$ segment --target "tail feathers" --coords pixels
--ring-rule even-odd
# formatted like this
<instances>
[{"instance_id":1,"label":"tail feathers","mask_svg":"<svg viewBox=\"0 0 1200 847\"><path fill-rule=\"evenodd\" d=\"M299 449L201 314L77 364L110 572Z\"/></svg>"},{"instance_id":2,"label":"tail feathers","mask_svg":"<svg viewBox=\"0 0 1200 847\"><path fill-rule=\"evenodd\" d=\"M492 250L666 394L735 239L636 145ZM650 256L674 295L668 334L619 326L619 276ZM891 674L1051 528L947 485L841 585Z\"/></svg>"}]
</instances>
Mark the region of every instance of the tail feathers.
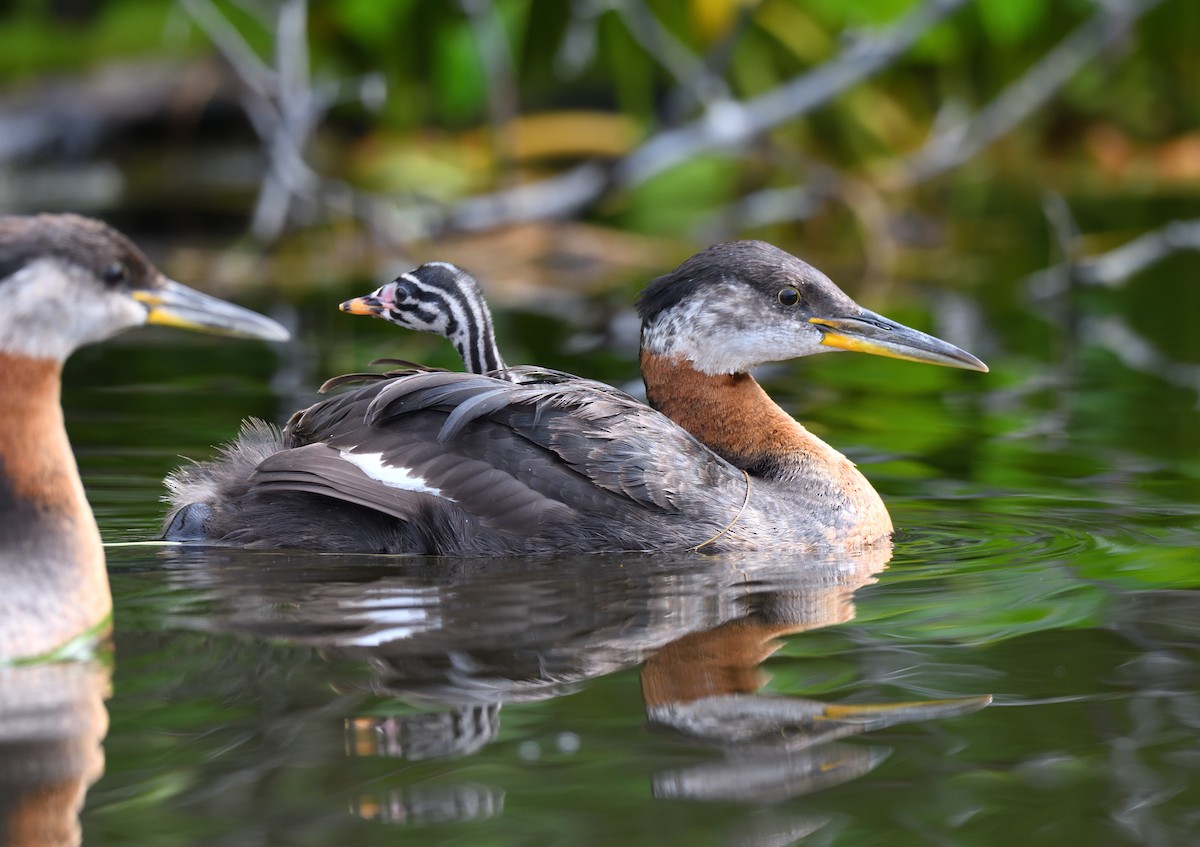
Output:
<instances>
[{"instance_id":1,"label":"tail feathers","mask_svg":"<svg viewBox=\"0 0 1200 847\"><path fill-rule=\"evenodd\" d=\"M265 459L284 448L281 432L272 425L258 419L251 418L244 421L237 439L220 447L218 456L210 460L189 463L174 470L164 480L167 491L163 499L172 506L165 525L170 527L180 509L199 504L211 505L226 501L244 489L254 469Z\"/></svg>"}]
</instances>

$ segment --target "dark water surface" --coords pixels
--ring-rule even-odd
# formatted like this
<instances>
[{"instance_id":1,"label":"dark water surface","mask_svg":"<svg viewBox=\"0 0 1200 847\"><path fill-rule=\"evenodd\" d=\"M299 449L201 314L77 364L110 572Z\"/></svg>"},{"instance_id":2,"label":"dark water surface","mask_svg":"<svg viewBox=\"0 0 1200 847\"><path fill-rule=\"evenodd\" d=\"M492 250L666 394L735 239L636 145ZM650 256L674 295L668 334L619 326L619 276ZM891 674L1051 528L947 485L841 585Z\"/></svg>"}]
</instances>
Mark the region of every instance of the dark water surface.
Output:
<instances>
[{"instance_id":1,"label":"dark water surface","mask_svg":"<svg viewBox=\"0 0 1200 847\"><path fill-rule=\"evenodd\" d=\"M1200 336L1194 263L1165 266L1129 292L1087 293L1058 324L1013 285L975 300L899 289L890 304L859 295L865 304L966 346L994 366L988 376L845 354L770 369L765 380L787 408L859 463L887 500L899 532L894 549L865 556L619 556L489 563L120 546L108 549L117 614L111 682L102 667L80 709L93 709L110 684L104 773L89 790L82 823L87 845L647 844L1178 845L1200 843L1200 419L1192 376L1200 365ZM202 458L249 413L280 421L326 376L385 353L449 365L444 348L376 322L300 312L300 344L284 355L262 346L144 333L81 353L70 365L66 395L72 434L105 540L115 545L154 537L161 477L182 454ZM545 319L509 314L500 327L515 360L533 360L623 382L635 376L631 349L555 358L522 328ZM1174 369L1132 361L1110 327L1119 319Z\"/></svg>"}]
</instances>

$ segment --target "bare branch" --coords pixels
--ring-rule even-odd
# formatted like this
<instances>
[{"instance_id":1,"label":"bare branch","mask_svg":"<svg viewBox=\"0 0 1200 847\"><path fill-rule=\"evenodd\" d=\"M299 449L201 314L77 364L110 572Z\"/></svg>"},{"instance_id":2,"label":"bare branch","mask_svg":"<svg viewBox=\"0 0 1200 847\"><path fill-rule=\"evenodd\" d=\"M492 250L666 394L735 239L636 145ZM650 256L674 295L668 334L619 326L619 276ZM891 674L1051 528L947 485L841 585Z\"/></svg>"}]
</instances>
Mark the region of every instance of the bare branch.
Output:
<instances>
[{"instance_id":1,"label":"bare branch","mask_svg":"<svg viewBox=\"0 0 1200 847\"><path fill-rule=\"evenodd\" d=\"M824 198L828 196L831 186L826 181L810 185L763 189L749 194L726 206L715 211L711 220L719 223L723 231L760 227L784 221L804 220L815 214Z\"/></svg>"},{"instance_id":2,"label":"bare branch","mask_svg":"<svg viewBox=\"0 0 1200 847\"><path fill-rule=\"evenodd\" d=\"M762 189L746 195L714 211L703 228L710 240L727 238L740 229L761 227L788 221L805 220L816 214L824 201L842 191L844 178L837 170L818 162L812 162L808 164L809 177L806 185Z\"/></svg>"},{"instance_id":3,"label":"bare branch","mask_svg":"<svg viewBox=\"0 0 1200 847\"><path fill-rule=\"evenodd\" d=\"M306 162L303 154L315 129L341 91L339 84L316 87L312 84L307 32L308 0L285 0L279 5L275 25L275 69L261 61L240 34L224 18L210 0L180 0L186 11L217 47L244 84L242 107L261 140L269 164L264 174L251 225L254 235L265 242L278 237L291 218L305 222L320 208L329 206L356 207L352 189L341 183L323 180ZM366 204L366 208L377 209L377 204Z\"/></svg>"},{"instance_id":4,"label":"bare branch","mask_svg":"<svg viewBox=\"0 0 1200 847\"><path fill-rule=\"evenodd\" d=\"M484 74L488 110L492 131L493 154L502 165L512 160L514 141L511 125L518 112L518 96L510 45L498 12L491 0L460 0L460 4L468 18Z\"/></svg>"},{"instance_id":5,"label":"bare branch","mask_svg":"<svg viewBox=\"0 0 1200 847\"><path fill-rule=\"evenodd\" d=\"M284 123L292 132L303 132L305 138L315 123L316 105L310 83L311 78L307 34L307 0L286 0L280 5L276 37L276 62L280 81L279 102Z\"/></svg>"},{"instance_id":6,"label":"bare branch","mask_svg":"<svg viewBox=\"0 0 1200 847\"><path fill-rule=\"evenodd\" d=\"M606 168L596 162L589 162L545 180L518 186L505 191L469 198L459 203L453 210L448 220L454 228L470 231L486 229L500 225L565 217L577 211L603 193L609 182Z\"/></svg>"},{"instance_id":7,"label":"bare branch","mask_svg":"<svg viewBox=\"0 0 1200 847\"><path fill-rule=\"evenodd\" d=\"M1144 235L1112 251L1079 263L1075 274L1085 284L1117 287L1132 276L1177 251L1186 250L1200 251L1200 218L1186 221L1173 221L1160 229Z\"/></svg>"},{"instance_id":8,"label":"bare branch","mask_svg":"<svg viewBox=\"0 0 1200 847\"><path fill-rule=\"evenodd\" d=\"M1028 290L1035 299L1048 299L1070 290L1073 280L1080 248L1079 230L1069 206L1061 194L1051 192L1043 195L1042 206L1061 261L1054 263L1054 257L1049 258L1051 265L1038 273L1036 282L1031 278Z\"/></svg>"},{"instance_id":9,"label":"bare branch","mask_svg":"<svg viewBox=\"0 0 1200 847\"><path fill-rule=\"evenodd\" d=\"M916 40L946 16L964 4L967 0L928 0L890 27L856 42L840 56L764 94L745 102L725 100L712 104L701 118L677 129L658 134L635 150L617 166L616 181L623 187L636 186L663 171L704 152L739 147L786 121L812 111L845 90L881 70L911 47Z\"/></svg>"},{"instance_id":10,"label":"bare branch","mask_svg":"<svg viewBox=\"0 0 1200 847\"><path fill-rule=\"evenodd\" d=\"M954 168L978 154L982 149L1010 131L1059 91L1088 62L1119 38L1125 35L1136 20L1158 4L1162 0L1125 0L1124 2L1102 3L1095 14L1059 43L1024 75L978 113L938 132L904 162L901 183L912 184L920 183Z\"/></svg>"},{"instance_id":11,"label":"bare branch","mask_svg":"<svg viewBox=\"0 0 1200 847\"><path fill-rule=\"evenodd\" d=\"M634 40L674 78L677 84L677 92L682 93L696 105L702 105L716 98L727 99L730 93L724 79L710 71L705 62L693 54L667 30L646 4L617 2L611 4L614 11L620 16Z\"/></svg>"},{"instance_id":12,"label":"bare branch","mask_svg":"<svg viewBox=\"0 0 1200 847\"><path fill-rule=\"evenodd\" d=\"M596 0L572 0L568 3L570 16L562 39L554 56L554 67L557 75L564 79L574 79L595 56L597 20L605 11L600 2Z\"/></svg>"},{"instance_id":13,"label":"bare branch","mask_svg":"<svg viewBox=\"0 0 1200 847\"><path fill-rule=\"evenodd\" d=\"M259 57L237 31L209 0L179 0L181 5L192 19L205 33L245 85L261 98L269 100L278 84L274 71Z\"/></svg>"},{"instance_id":14,"label":"bare branch","mask_svg":"<svg viewBox=\"0 0 1200 847\"><path fill-rule=\"evenodd\" d=\"M1113 315L1101 318L1086 318L1084 324L1084 335L1091 341L1109 350L1128 367L1166 380L1174 385L1190 389L1200 394L1200 365L1177 362L1159 352L1151 343L1130 327L1124 319Z\"/></svg>"},{"instance_id":15,"label":"bare branch","mask_svg":"<svg viewBox=\"0 0 1200 847\"><path fill-rule=\"evenodd\" d=\"M710 104L701 118L675 129L664 131L649 139L614 166L612 181L624 189L638 186L655 175L703 152L742 147L773 127L815 109L848 88L887 66L940 20L964 4L967 0L928 0L891 27L856 42L839 57L760 96L744 102L721 100ZM595 164L584 164L563 175L464 201L449 215L450 222L467 229L481 229L502 223L556 218L576 212L599 198L611 186L603 168Z\"/></svg>"},{"instance_id":16,"label":"bare branch","mask_svg":"<svg viewBox=\"0 0 1200 847\"><path fill-rule=\"evenodd\" d=\"M1069 272L1070 278L1082 284L1117 288L1133 276L1176 252L1185 250L1200 251L1200 219L1174 221L1159 229L1143 235L1111 251L1085 259L1073 259L1068 262L1052 266L1029 276L1027 282L1031 296L1043 298L1060 292L1064 286L1064 272Z\"/></svg>"}]
</instances>

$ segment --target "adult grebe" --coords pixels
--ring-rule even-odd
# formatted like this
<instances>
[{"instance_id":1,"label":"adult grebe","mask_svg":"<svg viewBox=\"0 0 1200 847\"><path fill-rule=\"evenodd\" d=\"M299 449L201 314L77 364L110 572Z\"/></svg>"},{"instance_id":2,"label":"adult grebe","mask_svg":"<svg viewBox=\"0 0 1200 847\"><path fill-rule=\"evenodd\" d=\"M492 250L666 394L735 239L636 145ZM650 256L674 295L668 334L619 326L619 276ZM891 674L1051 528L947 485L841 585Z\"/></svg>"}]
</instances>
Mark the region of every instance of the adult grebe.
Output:
<instances>
[{"instance_id":1,"label":"adult grebe","mask_svg":"<svg viewBox=\"0 0 1200 847\"><path fill-rule=\"evenodd\" d=\"M500 372L515 383L489 375L418 371L356 376L367 384L295 413L282 434L252 422L219 459L179 469L168 480L172 505L166 537L259 547L294 547L318 550L487 556L634 550L781 548L799 545L858 545L886 540L893 529L882 501L850 461L804 429L768 397L747 371L754 365L843 348L986 372L983 362L953 346L861 308L816 269L768 243L747 241L713 245L647 286L637 302L642 322L641 365L651 408L602 383L526 367ZM418 281L458 270L433 262L410 275ZM383 287L374 296L381 316L394 308ZM372 304L350 302L347 310L373 314ZM421 319L435 327L436 314Z\"/></svg>"},{"instance_id":2,"label":"adult grebe","mask_svg":"<svg viewBox=\"0 0 1200 847\"><path fill-rule=\"evenodd\" d=\"M192 290L164 277L127 238L97 220L63 214L0 218L0 510L0 660L41 655L101 623L112 609L100 536L82 486L68 440L60 404L60 379L64 361L75 348L140 324L154 323L282 341L287 330L272 320Z\"/></svg>"}]
</instances>

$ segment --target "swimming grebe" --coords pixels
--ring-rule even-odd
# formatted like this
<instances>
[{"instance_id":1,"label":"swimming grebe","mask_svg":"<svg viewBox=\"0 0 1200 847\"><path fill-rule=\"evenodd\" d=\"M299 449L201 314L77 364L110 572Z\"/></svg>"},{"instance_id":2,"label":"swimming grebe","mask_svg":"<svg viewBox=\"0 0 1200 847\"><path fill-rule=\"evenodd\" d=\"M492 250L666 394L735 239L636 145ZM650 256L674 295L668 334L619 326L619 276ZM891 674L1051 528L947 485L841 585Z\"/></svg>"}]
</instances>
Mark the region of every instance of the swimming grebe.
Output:
<instances>
[{"instance_id":1,"label":"swimming grebe","mask_svg":"<svg viewBox=\"0 0 1200 847\"><path fill-rule=\"evenodd\" d=\"M287 339L287 330L272 320L198 292L164 277L127 238L99 221L68 214L0 218L0 506L0 661L43 654L101 623L112 610L101 539L85 495L65 429L60 401L60 379L64 360L80 345L105 339L131 326L152 323L275 340Z\"/></svg>"},{"instance_id":2,"label":"swimming grebe","mask_svg":"<svg viewBox=\"0 0 1200 847\"><path fill-rule=\"evenodd\" d=\"M893 529L882 501L850 461L806 431L769 398L747 371L759 363L845 349L986 372L983 362L953 346L861 308L816 269L770 244L748 240L712 246L648 285L637 302L642 322L641 365L651 408L606 384L528 367L505 371L516 383L486 375L421 371L360 376L365 385L295 413L281 435L253 422L219 459L179 469L169 479L168 538L260 547L293 547L318 550L484 556L644 550L781 548L799 545L858 545L886 540ZM413 272L418 280L447 268L440 264Z\"/></svg>"}]
</instances>

